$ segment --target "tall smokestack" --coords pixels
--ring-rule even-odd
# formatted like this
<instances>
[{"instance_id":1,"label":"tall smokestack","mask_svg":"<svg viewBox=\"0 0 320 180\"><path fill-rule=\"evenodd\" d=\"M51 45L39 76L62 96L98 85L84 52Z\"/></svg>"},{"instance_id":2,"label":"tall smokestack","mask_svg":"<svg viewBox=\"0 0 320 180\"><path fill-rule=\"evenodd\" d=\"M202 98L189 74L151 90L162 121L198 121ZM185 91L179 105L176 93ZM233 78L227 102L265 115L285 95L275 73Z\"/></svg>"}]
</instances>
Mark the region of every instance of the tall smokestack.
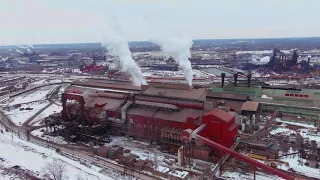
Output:
<instances>
[{"instance_id":1,"label":"tall smokestack","mask_svg":"<svg viewBox=\"0 0 320 180\"><path fill-rule=\"evenodd\" d=\"M248 73L247 78L248 87L252 86L251 85L251 73Z\"/></svg>"},{"instance_id":2,"label":"tall smokestack","mask_svg":"<svg viewBox=\"0 0 320 180\"><path fill-rule=\"evenodd\" d=\"M308 69L310 69L310 63L311 57L309 55L308 60Z\"/></svg>"},{"instance_id":3,"label":"tall smokestack","mask_svg":"<svg viewBox=\"0 0 320 180\"><path fill-rule=\"evenodd\" d=\"M237 82L238 74L236 74L238 73L234 74L234 86L237 87Z\"/></svg>"},{"instance_id":4,"label":"tall smokestack","mask_svg":"<svg viewBox=\"0 0 320 180\"><path fill-rule=\"evenodd\" d=\"M225 74L225 73L221 73L222 83L221 85L223 89L224 86Z\"/></svg>"}]
</instances>

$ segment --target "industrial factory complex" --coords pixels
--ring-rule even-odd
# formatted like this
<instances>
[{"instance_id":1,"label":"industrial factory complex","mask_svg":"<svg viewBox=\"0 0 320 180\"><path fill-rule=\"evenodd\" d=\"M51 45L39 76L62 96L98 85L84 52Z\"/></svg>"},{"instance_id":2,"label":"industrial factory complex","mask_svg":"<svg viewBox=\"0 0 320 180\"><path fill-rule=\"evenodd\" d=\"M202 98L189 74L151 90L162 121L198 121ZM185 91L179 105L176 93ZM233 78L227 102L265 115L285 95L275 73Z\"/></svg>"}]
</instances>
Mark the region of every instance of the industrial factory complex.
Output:
<instances>
[{"instance_id":1,"label":"industrial factory complex","mask_svg":"<svg viewBox=\"0 0 320 180\"><path fill-rule=\"evenodd\" d=\"M319 74L315 61L316 55L301 54L295 49L286 52L276 49L266 52L255 54L251 62L237 60L248 56L247 52L235 53L233 48L231 52L219 54L227 65L222 65L213 59L207 61L208 55L203 55L201 62L195 54L190 58L192 69L191 86L186 74L178 74L185 71L171 64L172 58L167 60L167 66L157 66L158 54L138 53L131 55L142 66L135 66L140 71L130 72L121 71L119 63L115 63L112 56L90 51L82 54L76 51L86 51L77 46L72 54L65 52L58 54L45 49L41 56L33 51L29 54L19 51L19 56L7 58L2 61L3 67L0 79L1 127L2 134L10 133L10 138L17 137L36 146L40 145L54 150L50 152L79 163L87 172L98 171L97 174L116 179L172 179L177 180L226 179L319 179L320 157L320 95ZM27 170L27 167L6 167L7 174L22 174L30 179L47 179L39 173ZM132 84L136 77L146 81L137 86ZM156 64L151 64L147 61L142 61L142 57L149 58ZM32 65L42 68L28 70ZM198 45L192 49L198 53L205 50L197 51ZM131 52L139 51L140 46L136 50L133 46ZM42 154L43 159L48 156Z\"/></svg>"}]
</instances>

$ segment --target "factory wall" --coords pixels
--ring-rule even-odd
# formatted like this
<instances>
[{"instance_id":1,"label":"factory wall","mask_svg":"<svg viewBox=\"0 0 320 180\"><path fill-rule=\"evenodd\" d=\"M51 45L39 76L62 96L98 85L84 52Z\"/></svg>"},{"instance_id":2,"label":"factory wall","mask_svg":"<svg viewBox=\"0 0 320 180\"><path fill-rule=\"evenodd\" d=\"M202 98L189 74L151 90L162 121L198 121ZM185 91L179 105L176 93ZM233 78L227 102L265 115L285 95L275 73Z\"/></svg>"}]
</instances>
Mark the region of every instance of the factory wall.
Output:
<instances>
[{"instance_id":1,"label":"factory wall","mask_svg":"<svg viewBox=\"0 0 320 180\"><path fill-rule=\"evenodd\" d=\"M160 128L162 123L160 122L156 122L156 120L152 118L140 115L134 115L128 114L129 123L128 126L128 132L129 136L133 136L134 138L141 139L145 139L153 141L158 141L160 138Z\"/></svg>"},{"instance_id":2,"label":"factory wall","mask_svg":"<svg viewBox=\"0 0 320 180\"><path fill-rule=\"evenodd\" d=\"M235 141L235 137L238 131L238 127L235 123L235 117L234 117L228 122L217 117L213 114L203 115L203 123L207 124L207 127L199 134L227 147L231 147Z\"/></svg>"},{"instance_id":3,"label":"factory wall","mask_svg":"<svg viewBox=\"0 0 320 180\"><path fill-rule=\"evenodd\" d=\"M194 119L190 117L188 118L187 118L186 122L179 122L156 118L139 115L128 114L129 123L128 126L128 132L129 136L132 136L139 139L145 139L153 141L160 142L161 138L161 129L168 127L177 129L181 129L181 131L188 128L193 128L193 130L196 126L194 122Z\"/></svg>"}]
</instances>

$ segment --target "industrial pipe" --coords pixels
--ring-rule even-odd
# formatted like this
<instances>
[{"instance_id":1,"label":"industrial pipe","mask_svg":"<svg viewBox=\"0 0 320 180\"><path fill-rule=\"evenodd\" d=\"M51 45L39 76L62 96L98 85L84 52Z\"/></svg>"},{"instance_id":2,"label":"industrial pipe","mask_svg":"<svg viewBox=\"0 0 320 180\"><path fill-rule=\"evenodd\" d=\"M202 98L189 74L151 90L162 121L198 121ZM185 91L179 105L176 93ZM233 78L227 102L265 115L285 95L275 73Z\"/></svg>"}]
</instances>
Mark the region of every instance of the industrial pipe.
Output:
<instances>
[{"instance_id":1,"label":"industrial pipe","mask_svg":"<svg viewBox=\"0 0 320 180\"><path fill-rule=\"evenodd\" d=\"M224 86L224 82L226 74L225 73L221 73L222 83L221 85L223 89Z\"/></svg>"},{"instance_id":2,"label":"industrial pipe","mask_svg":"<svg viewBox=\"0 0 320 180\"><path fill-rule=\"evenodd\" d=\"M174 105L170 104L167 104L155 102L143 101L137 100L136 99L135 104L142 105L146 105L158 107L173 109L178 109L178 107Z\"/></svg>"},{"instance_id":3,"label":"industrial pipe","mask_svg":"<svg viewBox=\"0 0 320 180\"><path fill-rule=\"evenodd\" d=\"M101 92L97 91L97 93L96 93L98 97L103 97L117 99L122 99L122 100L126 99L126 95L124 94L110 93Z\"/></svg>"},{"instance_id":4,"label":"industrial pipe","mask_svg":"<svg viewBox=\"0 0 320 180\"><path fill-rule=\"evenodd\" d=\"M234 86L237 87L237 82L238 74L236 74L238 73L234 74Z\"/></svg>"},{"instance_id":5,"label":"industrial pipe","mask_svg":"<svg viewBox=\"0 0 320 180\"><path fill-rule=\"evenodd\" d=\"M132 101L127 101L127 102L121 109L121 118L122 120L126 120L126 112L128 108L132 103Z\"/></svg>"},{"instance_id":6,"label":"industrial pipe","mask_svg":"<svg viewBox=\"0 0 320 180\"><path fill-rule=\"evenodd\" d=\"M242 154L228 148L215 142L208 139L197 134L192 133L193 138L200 140L214 148L215 148L222 151L223 152L229 154L234 157L243 161L251 164L255 167L261 168L261 169L265 170L265 171L278 176L287 180L293 180L296 178L286 173L274 168L270 167L269 166L254 160Z\"/></svg>"},{"instance_id":7,"label":"industrial pipe","mask_svg":"<svg viewBox=\"0 0 320 180\"><path fill-rule=\"evenodd\" d=\"M250 72L247 76L247 79L248 87L252 86L251 85L251 76L252 76Z\"/></svg>"},{"instance_id":8,"label":"industrial pipe","mask_svg":"<svg viewBox=\"0 0 320 180\"><path fill-rule=\"evenodd\" d=\"M296 178L286 173L276 169L268 166L264 164L254 160L242 154L235 151L220 144L210 140L210 139L201 136L198 134L206 128L206 124L203 124L191 132L189 137L182 136L182 140L183 139L187 141L191 141L192 139L193 138L197 140L200 140L208 145L225 153L229 154L234 157L241 160L246 162L252 164L254 168L258 167L272 174L274 174L285 179L289 180L293 180Z\"/></svg>"}]
</instances>

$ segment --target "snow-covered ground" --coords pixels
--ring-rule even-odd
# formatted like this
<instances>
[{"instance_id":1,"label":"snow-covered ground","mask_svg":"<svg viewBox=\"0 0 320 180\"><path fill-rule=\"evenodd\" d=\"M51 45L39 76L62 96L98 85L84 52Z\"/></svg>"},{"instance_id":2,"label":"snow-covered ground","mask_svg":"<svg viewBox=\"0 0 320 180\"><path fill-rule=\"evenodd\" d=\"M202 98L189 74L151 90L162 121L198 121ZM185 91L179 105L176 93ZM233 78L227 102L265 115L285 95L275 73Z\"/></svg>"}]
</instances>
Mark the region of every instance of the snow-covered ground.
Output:
<instances>
[{"instance_id":1,"label":"snow-covered ground","mask_svg":"<svg viewBox=\"0 0 320 180\"><path fill-rule=\"evenodd\" d=\"M115 145L122 146L122 147L130 149L132 153L140 157L138 158L143 160L147 159L154 160L154 150L155 149L151 148L146 147L150 144L138 141L131 141L127 139L129 138L123 137L112 137L112 142L108 144L106 144L106 146L110 146ZM159 154L159 151L157 155L157 160L161 162L164 158L164 156Z\"/></svg>"},{"instance_id":2,"label":"snow-covered ground","mask_svg":"<svg viewBox=\"0 0 320 180\"><path fill-rule=\"evenodd\" d=\"M30 84L31 85L41 85L45 83L46 79L40 79L42 80L38 80Z\"/></svg>"},{"instance_id":3,"label":"snow-covered ground","mask_svg":"<svg viewBox=\"0 0 320 180\"><path fill-rule=\"evenodd\" d=\"M292 130L290 130L286 127L288 123L289 124L298 126L302 127L297 130L297 132L304 138L308 138L310 141L315 140L319 146L320 142L320 135L319 135L315 133L316 128L312 125L305 124L301 123L291 122L284 121L277 117L276 121L283 123L281 126L274 127L274 129L270 131L270 134L277 135L275 134L281 133L281 135L285 135L289 136L291 132L296 132ZM279 167L284 170L289 170L289 168L291 168L295 171L301 174L311 177L320 178L320 173L319 169L314 168L306 166L302 163L298 161L299 159L298 155L292 155L288 156L285 156L280 159L289 163L289 167L283 166ZM297 152L292 150L290 147L289 151L285 154Z\"/></svg>"},{"instance_id":4,"label":"snow-covered ground","mask_svg":"<svg viewBox=\"0 0 320 180\"><path fill-rule=\"evenodd\" d=\"M305 175L309 177L320 178L320 173L319 169L309 167L304 165L304 163L300 163L299 160L299 156L297 155L292 155L294 156L289 156L283 157L280 159L289 163L289 167L284 166L280 167L285 170L289 170L287 169L291 168L295 171L299 172L301 174ZM302 161L305 162L305 160Z\"/></svg>"},{"instance_id":5,"label":"snow-covered ground","mask_svg":"<svg viewBox=\"0 0 320 180\"><path fill-rule=\"evenodd\" d=\"M315 126L313 125L302 123L296 122L284 121L280 119L282 118L276 118L276 121L279 122L283 123L288 124L299 126L307 128L315 128Z\"/></svg>"},{"instance_id":6,"label":"snow-covered ground","mask_svg":"<svg viewBox=\"0 0 320 180\"><path fill-rule=\"evenodd\" d=\"M52 114L57 113L58 113L62 110L62 106L59 106L55 104L53 104L47 108L41 113L33 119L30 123L30 125L38 126L42 124L39 124L43 118L47 117Z\"/></svg>"},{"instance_id":7,"label":"snow-covered ground","mask_svg":"<svg viewBox=\"0 0 320 180\"><path fill-rule=\"evenodd\" d=\"M47 80L46 83L62 83L63 81L59 79L49 79L51 80Z\"/></svg>"},{"instance_id":8,"label":"snow-covered ground","mask_svg":"<svg viewBox=\"0 0 320 180\"><path fill-rule=\"evenodd\" d=\"M47 101L43 103L37 102L26 104L25 104L18 108L10 111L2 111L7 115L8 115L13 122L17 125L21 125L35 114L40 110L49 104L49 102ZM20 108L27 108L30 107L34 109L30 110L24 110L20 111Z\"/></svg>"},{"instance_id":9,"label":"snow-covered ground","mask_svg":"<svg viewBox=\"0 0 320 180\"><path fill-rule=\"evenodd\" d=\"M272 97L268 97L267 95L262 95L261 98L270 99L274 99Z\"/></svg>"},{"instance_id":10,"label":"snow-covered ground","mask_svg":"<svg viewBox=\"0 0 320 180\"><path fill-rule=\"evenodd\" d=\"M271 135L277 135L279 133L282 135L290 135L291 130L285 127L274 127L270 132Z\"/></svg>"},{"instance_id":11,"label":"snow-covered ground","mask_svg":"<svg viewBox=\"0 0 320 180\"><path fill-rule=\"evenodd\" d=\"M25 93L21 95L16 97L7 104L9 105L13 105L17 104L26 103L33 101L41 100L45 99L47 94L51 92L56 86L57 85L51 85L53 86L49 86L37 89L37 90L32 91L28 93Z\"/></svg>"},{"instance_id":12,"label":"snow-covered ground","mask_svg":"<svg viewBox=\"0 0 320 180\"><path fill-rule=\"evenodd\" d=\"M46 128L39 128L41 129L37 129L31 132L32 135L37 136L40 138L53 142L57 144L67 144L69 143L65 141L63 137L59 136L54 137L46 135L44 135L44 133L42 132L44 132Z\"/></svg>"},{"instance_id":13,"label":"snow-covered ground","mask_svg":"<svg viewBox=\"0 0 320 180\"><path fill-rule=\"evenodd\" d=\"M125 148L126 149L130 149L132 154L137 155L139 159L144 160L148 159L153 161L156 155L157 163L159 165L166 167L170 166L168 167L172 170L178 167L175 165L172 166L167 164L165 161L171 161L175 162L175 159L177 159L177 156L166 154L154 149L155 148L151 146L147 143L139 141L134 140L132 141L125 137L112 137L112 142L104 145L108 146L117 145ZM208 162L200 160L194 159L194 161L198 164L206 165L210 166L213 164ZM180 171L176 170L176 173L182 173L185 171L179 169L179 170Z\"/></svg>"},{"instance_id":14,"label":"snow-covered ground","mask_svg":"<svg viewBox=\"0 0 320 180\"><path fill-rule=\"evenodd\" d=\"M4 162L1 162L0 171L0 179L21 179L10 175L8 176L4 174L4 168L9 168L13 166L18 165L25 169L31 170L35 174L39 174L39 177L43 177L44 174L42 170L47 163L57 159L62 161L66 163L67 169L67 175L69 180L77 180L80 175L83 179L92 180L109 180L113 179L109 177L100 173L101 168L94 166L89 167L82 165L78 162L67 158L58 154L53 150L48 149L17 138L14 135L13 140L11 134L6 132L4 134L0 134L0 148L1 150L0 157L4 159ZM122 179L120 177L116 179Z\"/></svg>"},{"instance_id":15,"label":"snow-covered ground","mask_svg":"<svg viewBox=\"0 0 320 180\"><path fill-rule=\"evenodd\" d=\"M254 177L253 173L246 173L234 172L230 172L226 171L228 172L224 172L222 176L223 178L239 180L243 180L244 179L249 180L254 179ZM282 178L275 176L270 175L261 173L262 172L256 172L256 179L261 180L282 180Z\"/></svg>"},{"instance_id":16,"label":"snow-covered ground","mask_svg":"<svg viewBox=\"0 0 320 180\"><path fill-rule=\"evenodd\" d=\"M319 145L320 143L320 135L313 132L314 131L310 131L309 132L310 128L308 129L299 129L299 134L304 138L309 138L310 141L314 141L313 140L317 142Z\"/></svg>"}]
</instances>

